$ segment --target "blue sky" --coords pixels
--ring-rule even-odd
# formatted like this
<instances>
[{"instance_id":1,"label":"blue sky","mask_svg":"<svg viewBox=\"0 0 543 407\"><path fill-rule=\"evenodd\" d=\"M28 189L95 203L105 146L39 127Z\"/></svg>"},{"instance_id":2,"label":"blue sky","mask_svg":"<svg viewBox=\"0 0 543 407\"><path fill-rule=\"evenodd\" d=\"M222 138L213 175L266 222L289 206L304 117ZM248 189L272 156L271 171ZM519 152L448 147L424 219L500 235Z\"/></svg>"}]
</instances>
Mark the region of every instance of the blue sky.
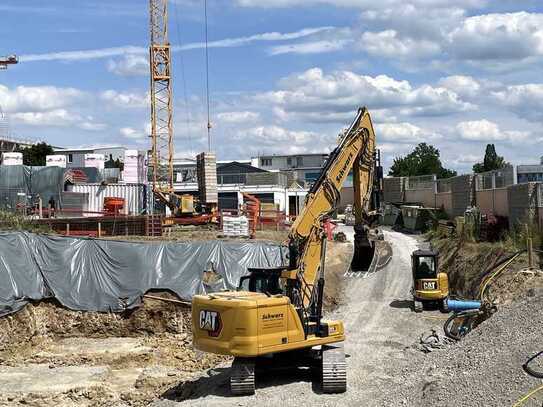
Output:
<instances>
[{"instance_id":1,"label":"blue sky","mask_svg":"<svg viewBox=\"0 0 543 407\"><path fill-rule=\"evenodd\" d=\"M372 113L379 142L387 167L395 156L409 152L418 142L428 142L439 147L447 166L465 172L482 157L486 143L493 142L510 163L534 163L543 155L541 125L543 121L543 6L536 0L499 1L469 0L289 0L208 0L213 148L221 159L243 159L260 154L328 151L335 143L337 135L352 119L358 106L366 105ZM125 145L142 149L148 148L149 119L147 51L148 43L148 4L146 0L77 1L55 0L43 1L3 0L0 6L2 44L0 54L17 53L22 62L0 73L0 103L12 136L44 140L57 146ZM189 157L206 147L205 85L203 0L170 0L170 41L174 47L175 146L178 157Z\"/></svg>"}]
</instances>

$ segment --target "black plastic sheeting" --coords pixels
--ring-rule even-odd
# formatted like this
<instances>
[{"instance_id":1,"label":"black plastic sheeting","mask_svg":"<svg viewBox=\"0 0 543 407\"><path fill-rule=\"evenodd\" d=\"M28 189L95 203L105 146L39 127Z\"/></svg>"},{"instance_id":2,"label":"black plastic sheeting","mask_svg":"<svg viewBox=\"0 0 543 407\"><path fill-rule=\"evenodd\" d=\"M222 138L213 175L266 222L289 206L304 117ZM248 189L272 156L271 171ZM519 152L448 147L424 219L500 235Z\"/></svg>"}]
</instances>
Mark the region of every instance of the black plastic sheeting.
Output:
<instances>
[{"instance_id":1,"label":"black plastic sheeting","mask_svg":"<svg viewBox=\"0 0 543 407\"><path fill-rule=\"evenodd\" d=\"M280 267L287 264L285 247L275 243L252 241L247 242L214 240L207 241L145 243L37 235L25 232L0 232L0 317L18 311L30 301L54 297L64 306L73 310L110 312L120 312L140 305L142 295L152 289L174 291L181 299L190 300L194 294L207 292L209 288L203 280L204 272L211 262L214 270L220 277L212 285L214 290L235 289L241 277L247 274L247 268L267 268Z\"/></svg>"}]
</instances>

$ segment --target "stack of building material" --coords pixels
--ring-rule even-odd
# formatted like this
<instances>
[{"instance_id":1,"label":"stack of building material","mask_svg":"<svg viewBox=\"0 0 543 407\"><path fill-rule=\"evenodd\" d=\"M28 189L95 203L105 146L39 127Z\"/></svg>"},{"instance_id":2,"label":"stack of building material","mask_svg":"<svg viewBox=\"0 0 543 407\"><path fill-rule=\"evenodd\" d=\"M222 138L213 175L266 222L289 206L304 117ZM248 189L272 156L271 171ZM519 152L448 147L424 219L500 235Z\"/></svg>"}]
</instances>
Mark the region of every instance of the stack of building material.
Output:
<instances>
[{"instance_id":1,"label":"stack of building material","mask_svg":"<svg viewBox=\"0 0 543 407\"><path fill-rule=\"evenodd\" d=\"M224 216L222 219L223 231L223 235L231 237L250 237L249 226L249 220L244 216L239 216L235 217L231 216Z\"/></svg>"},{"instance_id":2,"label":"stack of building material","mask_svg":"<svg viewBox=\"0 0 543 407\"><path fill-rule=\"evenodd\" d=\"M218 204L218 191L217 180L216 157L215 153L204 153L197 155L197 173L199 194L200 202L206 204Z\"/></svg>"},{"instance_id":3,"label":"stack of building material","mask_svg":"<svg viewBox=\"0 0 543 407\"><path fill-rule=\"evenodd\" d=\"M97 168L101 170L103 170L105 166L105 156L102 154L85 154L84 159L84 166L86 167L93 168Z\"/></svg>"},{"instance_id":4,"label":"stack of building material","mask_svg":"<svg viewBox=\"0 0 543 407\"><path fill-rule=\"evenodd\" d=\"M124 160L123 181L127 183L137 183L137 184L145 182L145 162L144 155L137 150L125 150Z\"/></svg>"},{"instance_id":5,"label":"stack of building material","mask_svg":"<svg viewBox=\"0 0 543 407\"><path fill-rule=\"evenodd\" d=\"M67 164L66 157L65 155L47 155L46 158L46 166L49 167L55 167L66 168Z\"/></svg>"},{"instance_id":6,"label":"stack of building material","mask_svg":"<svg viewBox=\"0 0 543 407\"><path fill-rule=\"evenodd\" d=\"M2 154L2 165L9 166L19 165L23 165L23 157L22 153L14 152L5 152L3 153Z\"/></svg>"}]
</instances>

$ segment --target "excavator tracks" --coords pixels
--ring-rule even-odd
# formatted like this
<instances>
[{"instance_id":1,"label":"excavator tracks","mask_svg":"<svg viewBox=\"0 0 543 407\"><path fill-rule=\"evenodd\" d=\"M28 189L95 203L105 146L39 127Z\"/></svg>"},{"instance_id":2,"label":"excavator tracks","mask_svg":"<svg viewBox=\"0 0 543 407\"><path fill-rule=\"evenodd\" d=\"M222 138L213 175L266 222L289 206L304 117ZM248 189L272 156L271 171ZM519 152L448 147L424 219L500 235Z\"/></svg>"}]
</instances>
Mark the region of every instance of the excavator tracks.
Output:
<instances>
[{"instance_id":1,"label":"excavator tracks","mask_svg":"<svg viewBox=\"0 0 543 407\"><path fill-rule=\"evenodd\" d=\"M247 358L235 358L231 370L231 375L230 379L231 391L233 395L251 395L255 393L255 363L253 359Z\"/></svg>"},{"instance_id":2,"label":"excavator tracks","mask_svg":"<svg viewBox=\"0 0 543 407\"><path fill-rule=\"evenodd\" d=\"M345 356L343 343L338 343L336 344L324 345L322 348L322 391L325 393L342 393L346 391L347 383L347 377Z\"/></svg>"}]
</instances>

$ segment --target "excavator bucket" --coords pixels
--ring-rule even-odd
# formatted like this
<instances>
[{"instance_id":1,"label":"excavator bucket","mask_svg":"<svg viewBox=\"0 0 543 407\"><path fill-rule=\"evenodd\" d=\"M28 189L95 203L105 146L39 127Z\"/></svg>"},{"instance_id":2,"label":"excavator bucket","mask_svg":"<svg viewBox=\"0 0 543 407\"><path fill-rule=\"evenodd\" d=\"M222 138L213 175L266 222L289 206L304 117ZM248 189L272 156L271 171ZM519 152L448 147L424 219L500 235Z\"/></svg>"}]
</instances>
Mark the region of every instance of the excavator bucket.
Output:
<instances>
[{"instance_id":1,"label":"excavator bucket","mask_svg":"<svg viewBox=\"0 0 543 407\"><path fill-rule=\"evenodd\" d=\"M366 231L359 233L355 231L354 244L354 252L352 261L351 266L352 271L368 271L372 263L375 252L375 244L371 241L369 239Z\"/></svg>"}]
</instances>

